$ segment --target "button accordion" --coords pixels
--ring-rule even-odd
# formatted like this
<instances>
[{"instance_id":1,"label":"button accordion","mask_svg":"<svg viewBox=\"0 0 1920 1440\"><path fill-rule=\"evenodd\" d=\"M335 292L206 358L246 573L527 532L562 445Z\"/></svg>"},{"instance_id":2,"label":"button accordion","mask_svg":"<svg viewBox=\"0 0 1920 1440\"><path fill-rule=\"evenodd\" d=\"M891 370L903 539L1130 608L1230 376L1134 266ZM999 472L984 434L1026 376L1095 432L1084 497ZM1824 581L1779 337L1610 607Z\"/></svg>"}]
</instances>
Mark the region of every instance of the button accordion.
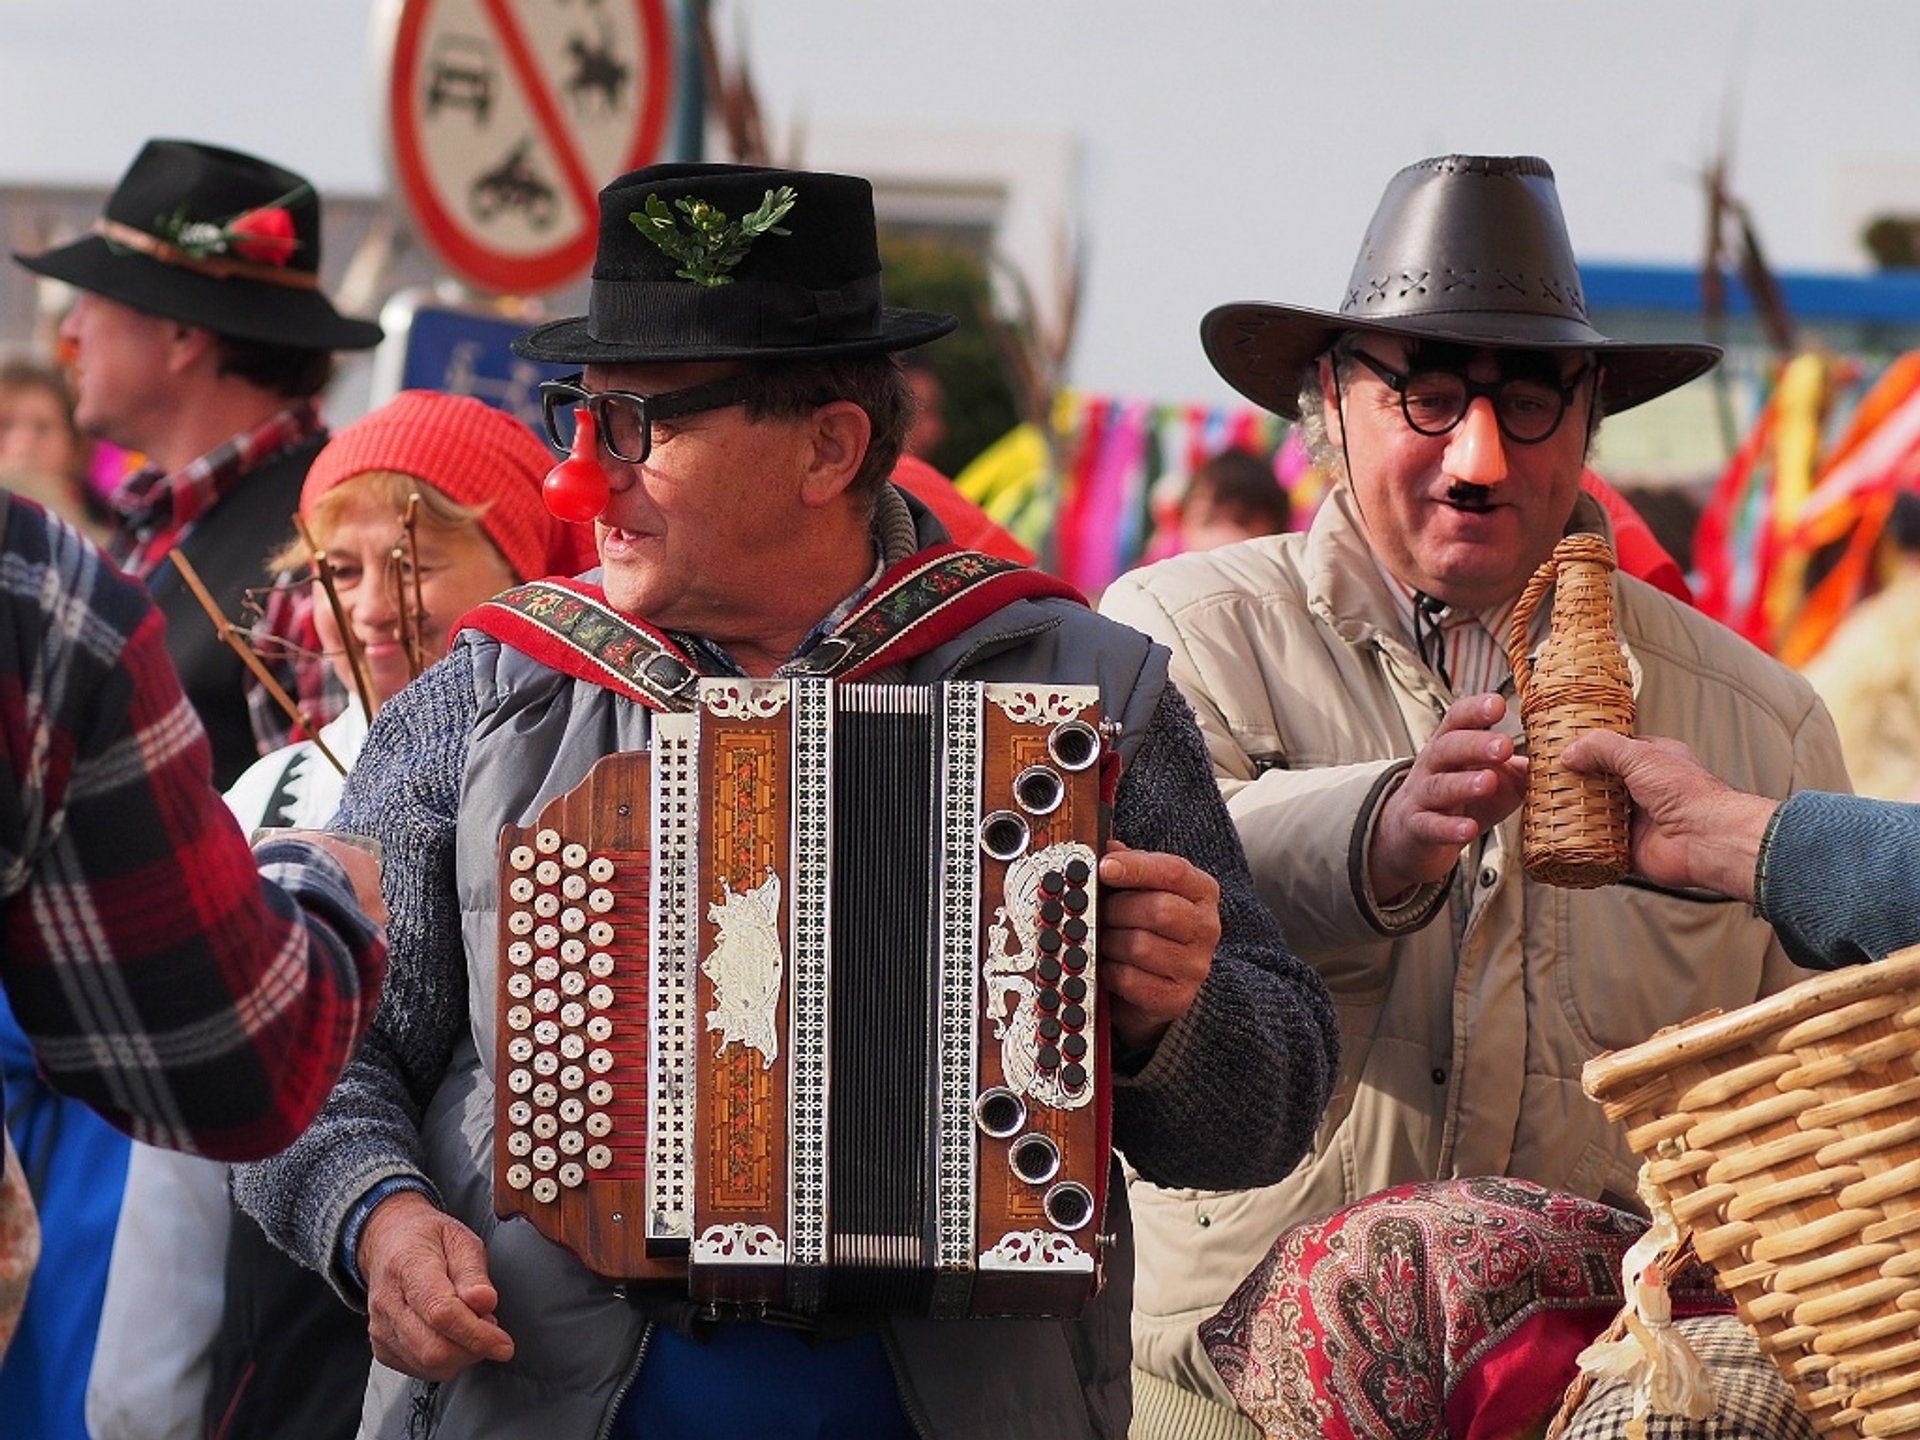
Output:
<instances>
[{"instance_id":1,"label":"button accordion","mask_svg":"<svg viewBox=\"0 0 1920 1440\"><path fill-rule=\"evenodd\" d=\"M507 826L500 837L495 1159L496 1211L524 1217L600 1275L629 1280L683 1279L694 1299L748 1312L904 1309L942 1317L1076 1314L1098 1285L1110 1150L1108 1060L1097 980L1097 860L1105 835L1103 780L1111 737L1093 687L964 682L897 686L809 680L701 680L692 712L655 717L651 752L609 755L527 826Z\"/></svg>"}]
</instances>

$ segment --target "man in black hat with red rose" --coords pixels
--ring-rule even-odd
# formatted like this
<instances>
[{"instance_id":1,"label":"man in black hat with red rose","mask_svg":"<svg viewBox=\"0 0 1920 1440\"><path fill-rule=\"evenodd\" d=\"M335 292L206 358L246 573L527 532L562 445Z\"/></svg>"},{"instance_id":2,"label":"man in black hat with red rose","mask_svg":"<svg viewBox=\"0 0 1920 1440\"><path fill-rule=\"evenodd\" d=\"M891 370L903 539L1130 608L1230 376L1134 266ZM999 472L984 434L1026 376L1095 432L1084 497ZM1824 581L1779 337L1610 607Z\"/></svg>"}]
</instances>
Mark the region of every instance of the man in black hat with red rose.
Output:
<instances>
[{"instance_id":1,"label":"man in black hat with red rose","mask_svg":"<svg viewBox=\"0 0 1920 1440\"><path fill-rule=\"evenodd\" d=\"M1257 900L1187 707L1164 681L1163 653L1031 570L950 548L927 510L888 482L911 411L896 352L947 333L953 319L883 305L870 186L855 177L713 165L655 165L605 187L589 313L524 335L520 354L585 367L546 389L551 438L571 455L547 487L555 509L594 520L602 568L578 581L521 586L476 611L451 655L382 709L348 786L340 822L384 840L392 969L375 1031L315 1126L282 1157L237 1173L236 1194L269 1232L366 1309L377 1360L361 1433L381 1437L913 1435L1124 1436L1130 1417L1127 1318L1132 1270L1124 1205L1109 1205L1106 1286L1077 1319L938 1320L903 1310L718 1320L689 1303L685 1282L614 1286L522 1221L495 1219L493 1066L497 968L528 957L498 956L500 834L576 788L604 755L650 747L655 714L690 709L697 677L819 676L919 684L951 679L1094 683L1121 733L1110 852L1098 861L1098 985L1114 1034L1113 1140L1142 1171L1170 1184L1270 1184L1303 1154L1332 1077L1332 1020L1323 985L1293 957Z\"/></svg>"},{"instance_id":2,"label":"man in black hat with red rose","mask_svg":"<svg viewBox=\"0 0 1920 1440\"><path fill-rule=\"evenodd\" d=\"M1800 976L1767 924L1742 905L1646 886L1571 891L1529 881L1520 870L1520 814L1526 769L1504 636L1524 586L1564 534L1612 530L1579 481L1600 415L1641 404L1705 372L1719 356L1711 346L1612 341L1590 325L1550 168L1536 157L1443 156L1395 175L1367 233L1338 312L1262 303L1225 304L1202 321L1202 341L1215 368L1247 398L1304 425L1311 453L1337 482L1306 533L1258 539L1134 572L1105 592L1102 609L1170 646L1173 678L1192 703L1262 896L1333 991L1342 1022L1342 1080L1308 1161L1269 1190L1213 1195L1132 1186L1140 1237L1136 1325L1138 1431L1155 1436L1231 1433L1233 1400L1201 1352L1194 1326L1220 1306L1283 1229L1403 1181L1503 1174L1633 1208L1638 1160L1578 1083L1587 1058L1715 1006L1733 1009ZM1848 788L1832 723L1805 681L1686 605L1616 571L1612 594L1645 732L1687 737L1736 786L1770 795ZM1325 1346L1371 1344L1323 1316ZM1550 610L1540 605L1531 641L1540 643Z\"/></svg>"},{"instance_id":3,"label":"man in black hat with red rose","mask_svg":"<svg viewBox=\"0 0 1920 1440\"><path fill-rule=\"evenodd\" d=\"M125 570L144 581L166 619L169 652L213 745L215 783L224 788L261 754L287 742L291 724L220 636L171 557L179 549L229 621L241 621L249 595L271 584L264 558L289 540L305 469L326 439L317 400L333 373L333 351L370 348L382 338L378 325L341 316L319 288L321 215L319 195L304 177L255 156L191 141L156 138L146 144L112 193L90 236L16 261L39 274L68 283L80 292L60 331L71 350L76 422L86 433L139 453L146 462L111 497L119 518L109 551ZM256 638L284 687L324 721L328 668L321 658L295 663L296 647L312 647L306 586L272 594Z\"/></svg>"}]
</instances>

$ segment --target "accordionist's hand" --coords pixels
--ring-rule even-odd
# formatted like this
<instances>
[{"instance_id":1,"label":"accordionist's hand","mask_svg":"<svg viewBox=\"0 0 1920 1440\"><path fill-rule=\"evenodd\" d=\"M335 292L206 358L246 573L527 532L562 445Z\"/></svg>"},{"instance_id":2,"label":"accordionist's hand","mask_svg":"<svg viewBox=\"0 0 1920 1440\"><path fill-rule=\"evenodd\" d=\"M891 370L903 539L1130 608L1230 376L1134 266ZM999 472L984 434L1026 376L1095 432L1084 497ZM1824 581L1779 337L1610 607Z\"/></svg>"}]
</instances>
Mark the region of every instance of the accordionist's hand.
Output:
<instances>
[{"instance_id":1,"label":"accordionist's hand","mask_svg":"<svg viewBox=\"0 0 1920 1440\"><path fill-rule=\"evenodd\" d=\"M408 1190L391 1195L371 1210L361 1235L356 1259L368 1289L369 1334L374 1356L384 1365L424 1380L443 1381L481 1360L506 1361L513 1356L514 1342L492 1318L498 1295L488 1279L483 1244L471 1230L442 1212L421 1192Z\"/></svg>"},{"instance_id":2,"label":"accordionist's hand","mask_svg":"<svg viewBox=\"0 0 1920 1440\"><path fill-rule=\"evenodd\" d=\"M1177 854L1132 850L1116 840L1100 862L1099 971L1116 1042L1123 1051L1149 1047L1190 1008L1208 974L1221 934L1218 883L1212 876Z\"/></svg>"}]
</instances>

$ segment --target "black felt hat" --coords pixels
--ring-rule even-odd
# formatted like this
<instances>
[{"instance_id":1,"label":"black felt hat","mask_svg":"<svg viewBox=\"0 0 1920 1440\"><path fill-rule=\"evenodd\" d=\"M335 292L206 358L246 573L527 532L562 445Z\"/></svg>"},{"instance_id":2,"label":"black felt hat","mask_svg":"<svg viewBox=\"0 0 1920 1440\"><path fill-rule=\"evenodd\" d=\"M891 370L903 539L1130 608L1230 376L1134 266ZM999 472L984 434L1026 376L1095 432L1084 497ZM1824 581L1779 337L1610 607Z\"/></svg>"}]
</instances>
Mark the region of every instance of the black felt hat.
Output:
<instances>
[{"instance_id":1,"label":"black felt hat","mask_svg":"<svg viewBox=\"0 0 1920 1440\"><path fill-rule=\"evenodd\" d=\"M601 190L599 232L586 315L548 323L517 338L512 349L525 358L567 364L637 364L847 356L895 351L926 343L954 329L954 316L884 306L871 186L858 177L743 166L681 163L650 166L622 176Z\"/></svg>"},{"instance_id":2,"label":"black felt hat","mask_svg":"<svg viewBox=\"0 0 1920 1440\"><path fill-rule=\"evenodd\" d=\"M1607 413L1625 410L1680 386L1711 368L1721 356L1718 347L1695 342L1645 343L1610 340L1591 326L1551 169L1538 157L1450 156L1422 160L1393 176L1373 217L1338 313L1260 302L1231 303L1212 310L1201 322L1202 345L1216 370L1245 397L1286 417L1297 418L1298 391L1307 368L1348 331L1383 333L1483 348L1592 351L1603 369L1601 396Z\"/></svg>"},{"instance_id":3,"label":"black felt hat","mask_svg":"<svg viewBox=\"0 0 1920 1440\"><path fill-rule=\"evenodd\" d=\"M247 154L190 141L155 138L146 144L115 188L92 235L38 254L13 256L29 269L121 303L237 338L321 350L364 350L383 338L377 324L341 316L319 288L320 206L316 190L300 175Z\"/></svg>"}]
</instances>

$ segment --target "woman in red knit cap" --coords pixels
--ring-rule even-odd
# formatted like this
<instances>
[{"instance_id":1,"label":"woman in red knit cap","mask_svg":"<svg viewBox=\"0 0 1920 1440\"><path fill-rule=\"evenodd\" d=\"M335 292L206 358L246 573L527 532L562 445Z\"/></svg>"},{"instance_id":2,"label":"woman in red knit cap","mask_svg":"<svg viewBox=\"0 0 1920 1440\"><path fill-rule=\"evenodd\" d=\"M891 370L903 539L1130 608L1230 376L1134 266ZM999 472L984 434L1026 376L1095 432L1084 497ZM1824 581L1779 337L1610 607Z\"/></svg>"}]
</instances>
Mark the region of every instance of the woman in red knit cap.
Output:
<instances>
[{"instance_id":1,"label":"woman in red knit cap","mask_svg":"<svg viewBox=\"0 0 1920 1440\"><path fill-rule=\"evenodd\" d=\"M328 563L344 621L366 662L373 709L446 651L452 627L468 609L519 581L580 571L594 564L590 527L562 522L546 507L540 487L554 456L527 426L474 398L408 390L336 434L316 458L301 489L300 516ZM324 824L336 806L342 774L298 744L260 761L229 790L227 800L245 822L255 824ZM316 578L313 615L323 650L355 704L320 733L328 749L348 767L363 740L368 719L341 624ZM314 558L298 542L268 562L282 572L309 570ZM417 496L413 556L405 548L404 519Z\"/></svg>"},{"instance_id":2,"label":"woman in red knit cap","mask_svg":"<svg viewBox=\"0 0 1920 1440\"><path fill-rule=\"evenodd\" d=\"M326 750L349 768L365 740L370 713L447 650L452 629L466 610L520 580L580 572L593 564L590 527L562 522L547 509L540 489L554 456L526 425L476 399L409 390L334 435L307 472L298 512L332 574L340 618L315 580L315 620L320 642L353 702L319 733ZM365 1320L342 1305L323 1281L272 1250L257 1229L231 1212L223 1165L135 1145L129 1169L87 1400L90 1432L102 1440L167 1440L176 1436L352 1436L369 1359ZM309 739L258 760L227 792L227 802L245 825L325 826L334 814L344 777ZM272 569L312 572L314 559L302 543L273 558ZM364 658L369 694L364 703L341 623ZM412 546L404 538L409 503L415 511Z\"/></svg>"}]
</instances>

